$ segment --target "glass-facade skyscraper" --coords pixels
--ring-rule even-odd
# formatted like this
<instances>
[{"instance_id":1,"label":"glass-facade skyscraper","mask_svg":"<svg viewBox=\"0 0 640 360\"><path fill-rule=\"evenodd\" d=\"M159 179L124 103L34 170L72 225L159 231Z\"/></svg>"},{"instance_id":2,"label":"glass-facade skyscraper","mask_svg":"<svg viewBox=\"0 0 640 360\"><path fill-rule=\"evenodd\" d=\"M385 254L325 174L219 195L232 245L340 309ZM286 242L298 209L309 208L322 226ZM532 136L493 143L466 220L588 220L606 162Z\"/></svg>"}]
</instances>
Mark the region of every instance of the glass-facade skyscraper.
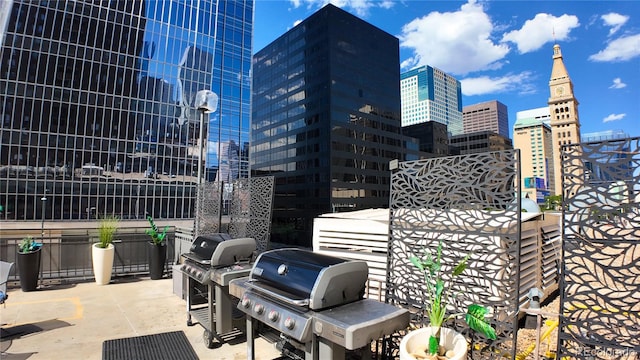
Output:
<instances>
[{"instance_id":1,"label":"glass-facade skyscraper","mask_svg":"<svg viewBox=\"0 0 640 360\"><path fill-rule=\"evenodd\" d=\"M447 130L450 135L458 135L464 132L463 124L462 105L461 83L452 76L436 68L427 65L410 70L400 75L402 110L402 126L406 126L424 123L430 121L436 121L447 126Z\"/></svg>"},{"instance_id":2,"label":"glass-facade skyscraper","mask_svg":"<svg viewBox=\"0 0 640 360\"><path fill-rule=\"evenodd\" d=\"M142 218L148 213L157 218L193 218L200 165L206 181L221 179L226 181L249 176L250 87L253 17L253 0L125 0L119 1L4 1L0 7L0 118L1 122L0 181L0 218L6 220L30 220L43 218L57 220L89 218L110 214L124 218ZM198 90L211 90L219 96L217 112L204 115L194 102ZM201 121L204 125L204 142L199 138ZM200 145L207 156L200 160Z\"/></svg>"},{"instance_id":3,"label":"glass-facade skyscraper","mask_svg":"<svg viewBox=\"0 0 640 360\"><path fill-rule=\"evenodd\" d=\"M318 214L336 211L346 211L388 206L390 186L389 160L406 160L407 148L413 149L417 159L418 147L417 140L401 135L400 110L399 39L332 5L328 4L254 55L254 71L252 115L251 169L254 173L274 175L276 181L271 242L310 246L312 221Z\"/></svg>"}]
</instances>

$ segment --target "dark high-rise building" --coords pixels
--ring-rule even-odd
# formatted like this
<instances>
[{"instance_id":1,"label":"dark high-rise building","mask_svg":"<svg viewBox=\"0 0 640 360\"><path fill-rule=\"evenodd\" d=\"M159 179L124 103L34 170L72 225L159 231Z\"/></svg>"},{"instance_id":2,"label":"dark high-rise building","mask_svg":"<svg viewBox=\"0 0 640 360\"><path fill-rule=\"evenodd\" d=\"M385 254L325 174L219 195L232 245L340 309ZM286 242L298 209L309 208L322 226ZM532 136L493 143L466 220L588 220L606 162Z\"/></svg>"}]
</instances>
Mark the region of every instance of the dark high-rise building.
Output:
<instances>
[{"instance_id":1,"label":"dark high-rise building","mask_svg":"<svg viewBox=\"0 0 640 360\"><path fill-rule=\"evenodd\" d=\"M462 155L485 152L508 150L513 149L512 140L507 137L503 136L491 131L480 131L473 133L454 136L449 138L450 144L453 147L457 148L456 154Z\"/></svg>"},{"instance_id":2,"label":"dark high-rise building","mask_svg":"<svg viewBox=\"0 0 640 360\"><path fill-rule=\"evenodd\" d=\"M250 112L250 78L252 45L253 0L156 1L152 0L87 2L81 1L25 1L11 0L0 3L0 139L0 218L5 220L76 219L112 214L124 218L143 218L146 212L158 218L193 218L199 166L205 167L206 180L212 180L223 162L226 177L247 177ZM195 94L200 90L211 90L219 96L218 110L203 121L206 140L198 138L202 114L196 109ZM200 156L200 144L204 145L205 157ZM224 144L240 144L233 147Z\"/></svg>"},{"instance_id":3,"label":"dark high-rise building","mask_svg":"<svg viewBox=\"0 0 640 360\"><path fill-rule=\"evenodd\" d=\"M403 134L416 138L419 143L419 151L426 154L422 156L433 157L445 156L449 155L449 143L447 125L441 123L437 121L429 121L420 123L403 127Z\"/></svg>"},{"instance_id":4,"label":"dark high-rise building","mask_svg":"<svg viewBox=\"0 0 640 360\"><path fill-rule=\"evenodd\" d=\"M276 180L272 233L272 242L310 246L312 220L317 214L388 206L390 184L389 160L405 160L408 146L417 155L417 140L402 135L400 115L399 39L332 5L327 5L254 55L253 112L252 122L251 165L252 171L274 175Z\"/></svg>"}]
</instances>

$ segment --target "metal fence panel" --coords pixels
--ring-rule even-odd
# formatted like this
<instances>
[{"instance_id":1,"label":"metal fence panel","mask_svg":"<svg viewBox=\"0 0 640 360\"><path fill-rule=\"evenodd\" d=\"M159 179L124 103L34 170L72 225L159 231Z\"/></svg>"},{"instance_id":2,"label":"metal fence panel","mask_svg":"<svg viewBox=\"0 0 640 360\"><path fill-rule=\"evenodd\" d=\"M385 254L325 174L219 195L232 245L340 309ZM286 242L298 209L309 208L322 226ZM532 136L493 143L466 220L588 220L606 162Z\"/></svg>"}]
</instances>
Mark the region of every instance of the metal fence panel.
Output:
<instances>
[{"instance_id":1,"label":"metal fence panel","mask_svg":"<svg viewBox=\"0 0 640 360\"><path fill-rule=\"evenodd\" d=\"M258 252L264 252L269 246L275 181L273 176L264 176L260 177L253 177L249 179L240 179L233 182L233 194L231 203L229 207L229 215L230 219L229 228L229 234L233 237L250 237L256 239Z\"/></svg>"},{"instance_id":2,"label":"metal fence panel","mask_svg":"<svg viewBox=\"0 0 640 360\"><path fill-rule=\"evenodd\" d=\"M560 324L558 334L558 358L601 359L636 359L640 354L640 164L640 137L626 139L576 144L564 146L562 155L563 163L563 260L560 284Z\"/></svg>"},{"instance_id":3,"label":"metal fence panel","mask_svg":"<svg viewBox=\"0 0 640 360\"><path fill-rule=\"evenodd\" d=\"M91 244L97 242L98 233L97 229L66 228L44 233L47 235L36 239L43 243L41 261L40 281L83 280L93 280L93 272L91 254ZM148 273L149 255L149 237L143 231L147 228L123 227L117 231L114 241L115 253L112 276L137 275ZM0 244L0 260L11 262L16 262L17 247L23 236L4 235ZM167 232L167 254L174 254L175 229L171 226ZM165 270L169 274L170 266L176 262L172 255L167 255ZM18 275L16 271L10 278L10 281L18 281Z\"/></svg>"},{"instance_id":4,"label":"metal fence panel","mask_svg":"<svg viewBox=\"0 0 640 360\"><path fill-rule=\"evenodd\" d=\"M225 184L222 182L205 182L198 185L198 192L196 204L194 236L196 237L203 234L217 233L220 232L223 200L222 198Z\"/></svg>"},{"instance_id":5,"label":"metal fence panel","mask_svg":"<svg viewBox=\"0 0 640 360\"><path fill-rule=\"evenodd\" d=\"M419 327L427 325L429 318L424 316L424 307L427 303L422 274L409 262L412 255L422 256L425 249L433 254L440 240L444 240L443 265L452 268L467 254L471 255L465 275L460 277L453 286L459 305L478 303L490 308L493 313L493 323L497 329L498 339L488 344L459 323L448 325L462 332L472 339L470 357L476 359L489 359L515 356L519 291L519 281L520 197L519 154L517 150L437 158L399 163L391 178L390 229L386 301L409 309L412 313L412 325ZM397 345L399 336L391 340Z\"/></svg>"}]
</instances>

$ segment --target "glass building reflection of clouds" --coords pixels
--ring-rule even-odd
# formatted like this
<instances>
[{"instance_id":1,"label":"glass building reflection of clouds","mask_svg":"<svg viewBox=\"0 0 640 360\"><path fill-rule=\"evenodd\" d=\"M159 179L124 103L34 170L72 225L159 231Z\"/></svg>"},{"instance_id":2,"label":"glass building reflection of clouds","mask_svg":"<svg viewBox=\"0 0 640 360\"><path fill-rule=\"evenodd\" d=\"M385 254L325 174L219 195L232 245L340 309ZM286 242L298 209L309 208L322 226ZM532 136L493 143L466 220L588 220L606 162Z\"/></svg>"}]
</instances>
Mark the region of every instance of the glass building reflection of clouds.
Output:
<instances>
[{"instance_id":1,"label":"glass building reflection of clouds","mask_svg":"<svg viewBox=\"0 0 640 360\"><path fill-rule=\"evenodd\" d=\"M218 94L220 101L217 113L208 115L205 123L207 180L214 180L222 163L228 180L249 175L248 157L253 1L179 0L140 1L112 1L107 3L2 1L0 20L1 62L0 93L2 150L0 156L0 218L16 220L40 219L42 213L38 199L47 189L52 198L43 214L50 219L77 219L112 214L126 218L141 218L148 212L159 218L191 218L199 163L199 137L200 115L192 104L197 90L208 89ZM88 173L83 171L87 166L98 170Z\"/></svg>"}]
</instances>

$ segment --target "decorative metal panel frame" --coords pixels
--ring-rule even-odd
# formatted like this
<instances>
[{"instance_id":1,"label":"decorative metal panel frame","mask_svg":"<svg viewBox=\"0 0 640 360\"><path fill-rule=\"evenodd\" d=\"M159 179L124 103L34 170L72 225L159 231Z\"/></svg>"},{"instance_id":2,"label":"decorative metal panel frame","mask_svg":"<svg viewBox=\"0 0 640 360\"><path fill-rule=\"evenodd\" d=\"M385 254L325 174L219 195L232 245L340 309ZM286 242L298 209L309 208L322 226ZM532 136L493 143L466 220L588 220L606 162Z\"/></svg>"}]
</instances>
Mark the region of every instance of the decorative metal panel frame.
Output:
<instances>
[{"instance_id":1,"label":"decorative metal panel frame","mask_svg":"<svg viewBox=\"0 0 640 360\"><path fill-rule=\"evenodd\" d=\"M386 302L410 309L412 327L427 326L429 319L424 310L428 303L423 274L408 260L413 256L422 256L427 252L435 254L439 241L443 241L443 266L450 270L469 253L468 267L463 274L454 280L452 293L456 294L456 303L450 311L461 312L472 302L487 306L492 314L492 323L497 331L498 339L491 342L472 332L461 322L451 322L446 325L460 331L472 341L470 359L489 359L515 356L516 346L519 287L519 242L521 229L519 151L511 150L404 162L399 163L391 177L390 224ZM391 337L387 355L395 356L401 333Z\"/></svg>"},{"instance_id":2,"label":"decorative metal panel frame","mask_svg":"<svg viewBox=\"0 0 640 360\"><path fill-rule=\"evenodd\" d=\"M220 232L221 218L221 199L223 187L223 182L206 182L198 185L198 189L196 205L196 210L194 232L194 237L204 234L216 233Z\"/></svg>"},{"instance_id":3,"label":"decorative metal panel frame","mask_svg":"<svg viewBox=\"0 0 640 360\"><path fill-rule=\"evenodd\" d=\"M562 150L563 186L563 259L560 283L560 324L558 334L558 358L601 359L638 359L640 355L640 137L616 140L584 143L564 146Z\"/></svg>"},{"instance_id":4,"label":"decorative metal panel frame","mask_svg":"<svg viewBox=\"0 0 640 360\"><path fill-rule=\"evenodd\" d=\"M265 176L261 177L253 177L249 179L240 179L233 182L233 194L229 209L230 222L229 225L229 234L233 237L251 237L256 240L258 252L263 252L269 248L271 224L272 219L273 203L275 181L273 176Z\"/></svg>"}]
</instances>

